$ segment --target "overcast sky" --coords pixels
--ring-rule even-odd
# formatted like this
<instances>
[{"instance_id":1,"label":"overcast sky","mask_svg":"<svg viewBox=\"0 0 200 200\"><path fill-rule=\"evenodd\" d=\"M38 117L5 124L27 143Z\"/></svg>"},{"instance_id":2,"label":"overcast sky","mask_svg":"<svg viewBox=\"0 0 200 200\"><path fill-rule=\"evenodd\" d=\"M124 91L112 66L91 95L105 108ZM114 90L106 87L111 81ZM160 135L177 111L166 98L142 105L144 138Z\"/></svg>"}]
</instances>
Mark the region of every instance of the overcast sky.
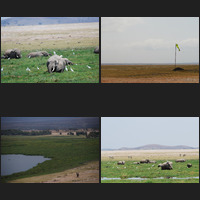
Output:
<instances>
[{"instance_id":1,"label":"overcast sky","mask_svg":"<svg viewBox=\"0 0 200 200\"><path fill-rule=\"evenodd\" d=\"M199 147L199 117L101 117L101 148L104 149L110 148L113 149L117 149L123 147L136 147L145 145L149 144L172 145L187 145L193 147Z\"/></svg>"},{"instance_id":2,"label":"overcast sky","mask_svg":"<svg viewBox=\"0 0 200 200\"><path fill-rule=\"evenodd\" d=\"M1 117L1 129L48 129L52 129L71 128L98 128L99 126L99 118L97 117Z\"/></svg>"},{"instance_id":3,"label":"overcast sky","mask_svg":"<svg viewBox=\"0 0 200 200\"><path fill-rule=\"evenodd\" d=\"M1 17L1 20L3 20L11 17Z\"/></svg>"},{"instance_id":4,"label":"overcast sky","mask_svg":"<svg viewBox=\"0 0 200 200\"><path fill-rule=\"evenodd\" d=\"M101 59L102 63L174 63L175 51L175 43L178 43L181 51L177 53L177 63L182 63L199 62L199 17L101 17Z\"/></svg>"}]
</instances>

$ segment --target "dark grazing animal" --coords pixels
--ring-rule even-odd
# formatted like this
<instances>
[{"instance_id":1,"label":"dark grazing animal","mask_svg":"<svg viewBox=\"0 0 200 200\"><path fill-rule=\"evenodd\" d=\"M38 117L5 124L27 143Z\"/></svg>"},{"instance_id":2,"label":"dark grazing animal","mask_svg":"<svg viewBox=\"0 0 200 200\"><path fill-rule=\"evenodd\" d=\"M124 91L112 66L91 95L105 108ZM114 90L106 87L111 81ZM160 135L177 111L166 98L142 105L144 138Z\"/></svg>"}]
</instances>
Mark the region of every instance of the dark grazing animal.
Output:
<instances>
[{"instance_id":1,"label":"dark grazing animal","mask_svg":"<svg viewBox=\"0 0 200 200\"><path fill-rule=\"evenodd\" d=\"M192 164L188 163L187 166L187 168L191 168L192 166Z\"/></svg>"},{"instance_id":2,"label":"dark grazing animal","mask_svg":"<svg viewBox=\"0 0 200 200\"><path fill-rule=\"evenodd\" d=\"M161 167L161 170L169 170L173 169L172 164L173 163L168 161L164 163L158 165L158 167Z\"/></svg>"},{"instance_id":3,"label":"dark grazing animal","mask_svg":"<svg viewBox=\"0 0 200 200\"><path fill-rule=\"evenodd\" d=\"M53 55L45 51L39 51L37 52L32 52L27 55L27 57L31 58L35 57L48 56Z\"/></svg>"},{"instance_id":4,"label":"dark grazing animal","mask_svg":"<svg viewBox=\"0 0 200 200\"><path fill-rule=\"evenodd\" d=\"M125 163L125 161L120 161L116 164L120 165L124 165Z\"/></svg>"},{"instance_id":5,"label":"dark grazing animal","mask_svg":"<svg viewBox=\"0 0 200 200\"><path fill-rule=\"evenodd\" d=\"M141 160L140 163L156 163L156 161L152 161L148 159L144 159L146 160Z\"/></svg>"},{"instance_id":6,"label":"dark grazing animal","mask_svg":"<svg viewBox=\"0 0 200 200\"><path fill-rule=\"evenodd\" d=\"M9 59L7 58L14 59L12 58L18 59L22 57L21 52L19 49L14 48L14 49L5 50L7 51L4 53L2 58Z\"/></svg>"},{"instance_id":7,"label":"dark grazing animal","mask_svg":"<svg viewBox=\"0 0 200 200\"><path fill-rule=\"evenodd\" d=\"M99 54L99 47L97 47L94 49L94 53Z\"/></svg>"},{"instance_id":8,"label":"dark grazing animal","mask_svg":"<svg viewBox=\"0 0 200 200\"><path fill-rule=\"evenodd\" d=\"M183 159L177 159L176 162L185 162L187 160Z\"/></svg>"}]
</instances>

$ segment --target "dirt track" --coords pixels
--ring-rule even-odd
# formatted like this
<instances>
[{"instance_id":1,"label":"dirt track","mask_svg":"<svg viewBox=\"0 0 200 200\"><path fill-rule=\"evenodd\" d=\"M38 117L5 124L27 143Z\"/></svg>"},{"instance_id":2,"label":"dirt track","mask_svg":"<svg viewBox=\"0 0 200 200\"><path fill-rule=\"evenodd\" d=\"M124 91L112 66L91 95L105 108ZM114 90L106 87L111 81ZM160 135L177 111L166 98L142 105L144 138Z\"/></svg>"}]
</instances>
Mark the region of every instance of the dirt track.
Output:
<instances>
[{"instance_id":1,"label":"dirt track","mask_svg":"<svg viewBox=\"0 0 200 200\"><path fill-rule=\"evenodd\" d=\"M14 183L99 183L99 161L94 161L96 162L91 162L81 166L61 172L56 173L52 174L39 176L27 178L19 179L12 181L9 182ZM80 173L79 174L79 177L76 176L76 172Z\"/></svg>"},{"instance_id":2,"label":"dirt track","mask_svg":"<svg viewBox=\"0 0 200 200\"><path fill-rule=\"evenodd\" d=\"M185 70L179 71L173 71L174 67L174 65L121 65L123 66L117 65L102 65L101 68L101 82L104 83L199 83L199 65L179 65Z\"/></svg>"}]
</instances>

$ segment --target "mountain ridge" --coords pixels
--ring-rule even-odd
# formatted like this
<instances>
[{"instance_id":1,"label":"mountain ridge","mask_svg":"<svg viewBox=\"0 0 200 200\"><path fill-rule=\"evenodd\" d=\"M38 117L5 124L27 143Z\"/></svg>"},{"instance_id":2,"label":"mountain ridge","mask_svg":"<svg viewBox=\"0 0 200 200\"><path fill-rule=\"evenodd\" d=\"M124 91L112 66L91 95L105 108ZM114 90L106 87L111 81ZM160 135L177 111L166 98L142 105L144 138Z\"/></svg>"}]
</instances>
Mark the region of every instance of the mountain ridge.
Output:
<instances>
[{"instance_id":1,"label":"mountain ridge","mask_svg":"<svg viewBox=\"0 0 200 200\"><path fill-rule=\"evenodd\" d=\"M148 144L146 145L135 147L123 147L116 149L109 149L110 150L152 150L167 149L197 149L200 147L192 147L185 145L172 145L174 146L166 145L152 144ZM108 147L107 149L108 151Z\"/></svg>"},{"instance_id":2,"label":"mountain ridge","mask_svg":"<svg viewBox=\"0 0 200 200\"><path fill-rule=\"evenodd\" d=\"M99 22L99 17L12 17L10 18L9 18L1 20L1 26L19 26L36 25L40 25L57 24L74 23L84 23L95 22Z\"/></svg>"}]
</instances>

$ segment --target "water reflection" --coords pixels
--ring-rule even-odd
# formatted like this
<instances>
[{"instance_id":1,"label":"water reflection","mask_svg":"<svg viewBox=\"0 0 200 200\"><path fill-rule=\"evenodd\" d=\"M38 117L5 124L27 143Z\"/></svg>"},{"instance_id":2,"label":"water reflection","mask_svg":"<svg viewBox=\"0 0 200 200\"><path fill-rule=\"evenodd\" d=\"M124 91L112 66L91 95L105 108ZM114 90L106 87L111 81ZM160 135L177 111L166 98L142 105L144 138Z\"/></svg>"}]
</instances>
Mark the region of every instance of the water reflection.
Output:
<instances>
[{"instance_id":1,"label":"water reflection","mask_svg":"<svg viewBox=\"0 0 200 200\"><path fill-rule=\"evenodd\" d=\"M5 155L1 155L1 176L9 175L15 173L25 171L32 168L33 167L37 166L37 164L41 163L47 160L51 160L50 158L46 158L42 156L34 156L18 154L9 154Z\"/></svg>"}]
</instances>

